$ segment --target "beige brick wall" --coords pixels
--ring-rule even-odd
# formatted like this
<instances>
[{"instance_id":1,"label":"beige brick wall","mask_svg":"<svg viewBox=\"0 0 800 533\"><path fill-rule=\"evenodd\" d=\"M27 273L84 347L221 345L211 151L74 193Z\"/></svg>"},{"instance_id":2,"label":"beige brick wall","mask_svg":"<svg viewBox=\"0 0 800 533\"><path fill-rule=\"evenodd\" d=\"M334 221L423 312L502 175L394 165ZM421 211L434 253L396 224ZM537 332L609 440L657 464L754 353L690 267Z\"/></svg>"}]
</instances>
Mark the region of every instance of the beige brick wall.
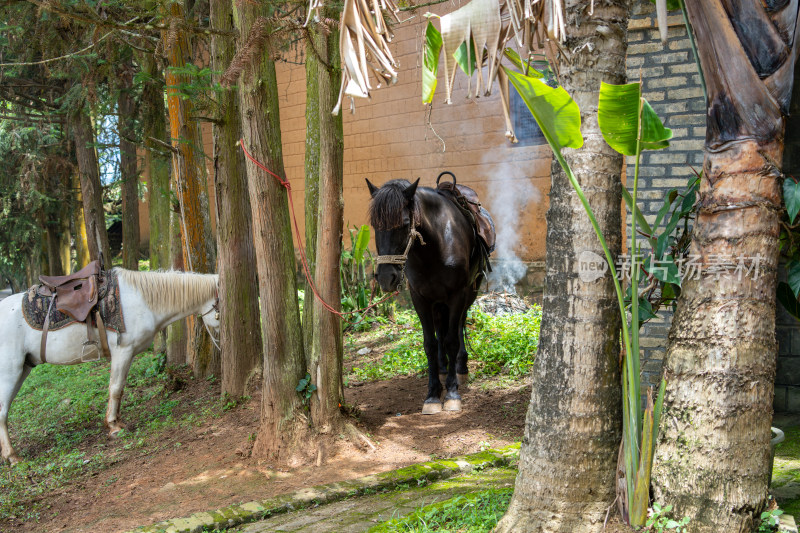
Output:
<instances>
[{"instance_id":1,"label":"beige brick wall","mask_svg":"<svg viewBox=\"0 0 800 533\"><path fill-rule=\"evenodd\" d=\"M504 137L505 128L496 83L491 97L467 99L467 77L458 72L451 106L444 103L443 65L440 61L439 81L431 115L432 130L427 124L425 107L421 102L421 44L427 20L418 13L416 18L397 27L391 50L400 66L397 84L373 90L371 100L355 99L355 115L349 112L349 98L343 104L345 145L344 158L344 184L345 222L349 227L366 223L369 194L363 178L368 178L377 185L394 178L414 179L421 177L421 185L432 186L442 170L451 170L461 183L471 186L477 191L485 205L489 206L488 190L513 186L521 181L528 181L537 191L524 216L520 217L518 255L525 261L543 260L545 252L545 221L551 154L548 146L514 147ZM285 168L295 194L295 205L301 210L304 186L305 96L305 74L303 66L279 63L278 72ZM442 14L453 8L448 4L434 7L433 11ZM298 212L299 223L303 224L302 213ZM292 54L291 61L302 60ZM402 13L401 18L411 17L408 13Z\"/></svg>"}]
</instances>

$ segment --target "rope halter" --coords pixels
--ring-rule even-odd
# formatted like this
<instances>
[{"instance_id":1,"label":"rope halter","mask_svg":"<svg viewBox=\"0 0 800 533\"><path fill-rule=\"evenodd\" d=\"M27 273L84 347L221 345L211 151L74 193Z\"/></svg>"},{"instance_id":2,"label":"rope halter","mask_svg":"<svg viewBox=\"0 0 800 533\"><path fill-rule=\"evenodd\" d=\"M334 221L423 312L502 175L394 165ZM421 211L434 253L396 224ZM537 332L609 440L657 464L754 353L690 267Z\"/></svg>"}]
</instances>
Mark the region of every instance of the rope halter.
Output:
<instances>
[{"instance_id":1,"label":"rope halter","mask_svg":"<svg viewBox=\"0 0 800 533\"><path fill-rule=\"evenodd\" d=\"M419 240L420 244L424 246L426 244L422 236L416 229L420 225L419 218L419 212L417 208L412 208L412 221L410 225L409 233L406 247L402 255L378 255L376 259L376 265L386 264L401 265L405 265L409 252L415 240Z\"/></svg>"}]
</instances>

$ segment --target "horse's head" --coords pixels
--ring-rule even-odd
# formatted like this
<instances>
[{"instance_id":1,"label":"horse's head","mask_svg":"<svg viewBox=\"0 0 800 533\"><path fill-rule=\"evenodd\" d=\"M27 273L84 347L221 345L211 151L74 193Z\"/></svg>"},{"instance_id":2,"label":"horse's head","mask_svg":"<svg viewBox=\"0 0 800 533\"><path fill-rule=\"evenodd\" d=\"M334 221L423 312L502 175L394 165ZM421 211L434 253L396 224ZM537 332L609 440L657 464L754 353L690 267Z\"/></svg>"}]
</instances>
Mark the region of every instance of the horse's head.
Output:
<instances>
[{"instance_id":1,"label":"horse's head","mask_svg":"<svg viewBox=\"0 0 800 533\"><path fill-rule=\"evenodd\" d=\"M371 224L374 230L376 244L379 260L375 276L382 290L389 292L396 290L402 281L405 258L400 259L405 253L409 245L415 220L415 195L419 179L412 184L406 180L391 180L379 188L366 180L371 196L369 211ZM382 262L381 257L395 256L395 262Z\"/></svg>"},{"instance_id":2,"label":"horse's head","mask_svg":"<svg viewBox=\"0 0 800 533\"><path fill-rule=\"evenodd\" d=\"M203 322L213 336L219 337L220 322L219 301L218 291L213 298L204 303L199 314Z\"/></svg>"}]
</instances>

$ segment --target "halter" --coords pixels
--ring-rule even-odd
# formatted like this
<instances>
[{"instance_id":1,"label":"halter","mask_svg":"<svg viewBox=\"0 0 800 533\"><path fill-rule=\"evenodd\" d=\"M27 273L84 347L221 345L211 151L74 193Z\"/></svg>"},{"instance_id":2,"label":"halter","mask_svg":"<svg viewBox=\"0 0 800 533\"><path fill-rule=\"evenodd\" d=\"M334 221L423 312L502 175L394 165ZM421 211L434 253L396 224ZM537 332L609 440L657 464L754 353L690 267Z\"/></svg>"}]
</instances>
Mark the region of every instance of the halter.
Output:
<instances>
[{"instance_id":1,"label":"halter","mask_svg":"<svg viewBox=\"0 0 800 533\"><path fill-rule=\"evenodd\" d=\"M220 316L219 309L219 296L217 291L215 298L215 301L211 308L207 311L205 313L199 314L199 317L203 323L205 328L207 331L212 342L217 349L221 351L219 343L214 337L209 327L203 318L207 315L212 311L215 311L215 319L219 320Z\"/></svg>"},{"instance_id":2,"label":"halter","mask_svg":"<svg viewBox=\"0 0 800 533\"><path fill-rule=\"evenodd\" d=\"M378 255L375 261L377 265L386 264L401 265L405 265L408 254L415 240L419 240L420 244L424 246L426 244L422 236L416 229L419 225L419 220L418 211L415 207L412 211L413 222L410 225L407 243L406 247L402 255Z\"/></svg>"}]
</instances>

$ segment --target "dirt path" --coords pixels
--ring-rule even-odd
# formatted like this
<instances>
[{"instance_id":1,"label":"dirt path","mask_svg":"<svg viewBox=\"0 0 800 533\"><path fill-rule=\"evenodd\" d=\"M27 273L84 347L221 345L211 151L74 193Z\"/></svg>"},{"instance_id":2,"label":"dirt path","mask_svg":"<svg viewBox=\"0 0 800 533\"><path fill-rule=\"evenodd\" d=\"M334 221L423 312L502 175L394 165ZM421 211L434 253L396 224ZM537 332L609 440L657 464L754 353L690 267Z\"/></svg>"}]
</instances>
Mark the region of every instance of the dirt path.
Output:
<instances>
[{"instance_id":1,"label":"dirt path","mask_svg":"<svg viewBox=\"0 0 800 533\"><path fill-rule=\"evenodd\" d=\"M480 451L482 447L499 447L521 439L526 408L530 397L530 386L519 386L508 389L485 389L474 385L465 393L462 413L424 416L419 413L426 388L425 378L397 378L389 381L357 385L346 390L346 402L361 411L356 425L376 444L376 451L359 452L349 447L332 453L321 466L304 466L290 470L276 470L249 457L252 438L257 429L260 408L257 397L204 426L169 434L166 448L159 452L123 460L94 476L79 480L46 498L40 522L5 524L20 532L46 531L95 532L121 531L202 510L214 509L231 504L265 498L305 487L382 472L433 458L443 458Z\"/></svg>"}]
</instances>

